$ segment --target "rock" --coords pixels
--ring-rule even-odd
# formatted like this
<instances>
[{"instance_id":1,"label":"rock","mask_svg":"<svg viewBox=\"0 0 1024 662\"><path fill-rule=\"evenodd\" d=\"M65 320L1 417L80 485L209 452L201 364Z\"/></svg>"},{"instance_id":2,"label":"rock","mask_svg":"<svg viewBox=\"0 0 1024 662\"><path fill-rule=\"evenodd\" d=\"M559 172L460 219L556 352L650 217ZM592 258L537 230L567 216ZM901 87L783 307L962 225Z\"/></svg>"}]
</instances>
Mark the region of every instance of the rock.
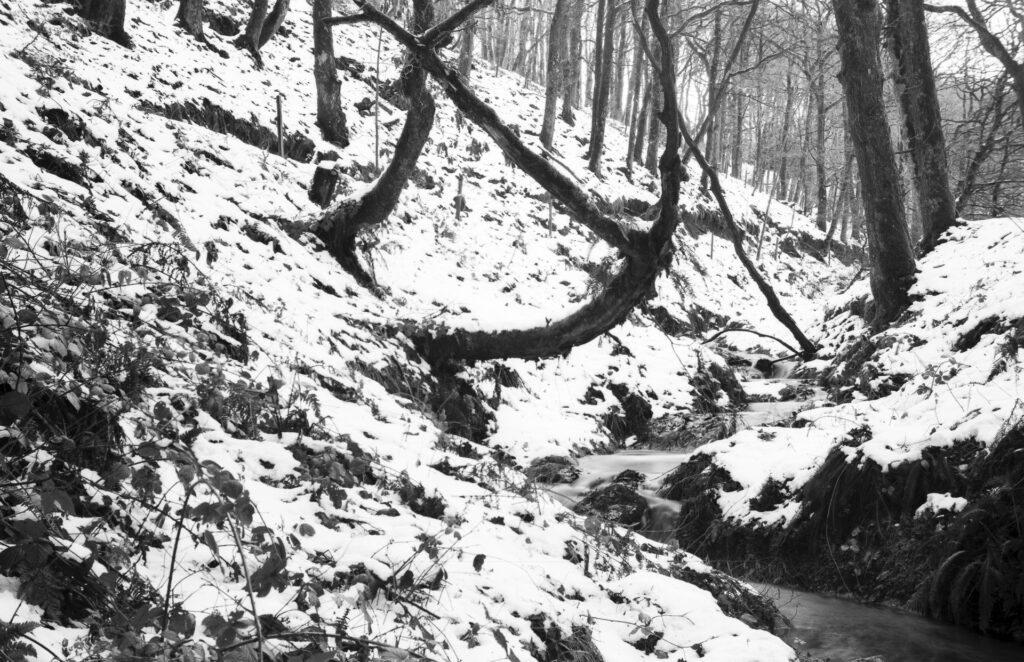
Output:
<instances>
[{"instance_id":1,"label":"rock","mask_svg":"<svg viewBox=\"0 0 1024 662\"><path fill-rule=\"evenodd\" d=\"M636 527L642 524L648 515L649 507L645 498L637 493L635 489L627 484L617 482L599 487L590 492L579 502L573 508L574 512L584 515L597 514L616 524L629 527Z\"/></svg>"},{"instance_id":2,"label":"rock","mask_svg":"<svg viewBox=\"0 0 1024 662\"><path fill-rule=\"evenodd\" d=\"M562 456L547 456L534 460L525 472L527 477L537 482L553 484L574 482L580 475L580 471L570 458Z\"/></svg>"},{"instance_id":3,"label":"rock","mask_svg":"<svg viewBox=\"0 0 1024 662\"><path fill-rule=\"evenodd\" d=\"M630 486L634 489L646 480L646 476L638 471L631 469L627 469L614 477L611 482Z\"/></svg>"},{"instance_id":4,"label":"rock","mask_svg":"<svg viewBox=\"0 0 1024 662\"><path fill-rule=\"evenodd\" d=\"M727 437L736 432L736 418L730 414L670 414L652 421L643 440L648 448L688 449Z\"/></svg>"}]
</instances>

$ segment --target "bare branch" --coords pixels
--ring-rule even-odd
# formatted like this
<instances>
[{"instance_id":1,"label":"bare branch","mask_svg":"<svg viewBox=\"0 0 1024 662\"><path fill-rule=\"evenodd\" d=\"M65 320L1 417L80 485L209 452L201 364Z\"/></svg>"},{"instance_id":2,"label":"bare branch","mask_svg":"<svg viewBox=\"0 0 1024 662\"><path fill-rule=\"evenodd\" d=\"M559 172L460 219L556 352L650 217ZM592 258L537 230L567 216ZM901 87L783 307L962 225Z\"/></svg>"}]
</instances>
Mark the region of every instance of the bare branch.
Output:
<instances>
[{"instance_id":1,"label":"bare branch","mask_svg":"<svg viewBox=\"0 0 1024 662\"><path fill-rule=\"evenodd\" d=\"M426 31L420 35L420 39L424 44L433 46L445 36L459 27L477 12L492 4L495 0L473 0L451 16Z\"/></svg>"}]
</instances>

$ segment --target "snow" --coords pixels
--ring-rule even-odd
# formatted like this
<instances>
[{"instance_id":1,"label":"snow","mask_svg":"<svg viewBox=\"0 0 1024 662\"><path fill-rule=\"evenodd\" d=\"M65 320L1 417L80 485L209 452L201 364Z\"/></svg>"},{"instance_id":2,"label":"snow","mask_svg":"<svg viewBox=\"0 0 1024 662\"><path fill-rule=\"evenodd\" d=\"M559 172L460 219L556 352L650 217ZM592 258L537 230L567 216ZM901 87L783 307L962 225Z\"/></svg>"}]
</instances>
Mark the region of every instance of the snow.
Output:
<instances>
[{"instance_id":1,"label":"snow","mask_svg":"<svg viewBox=\"0 0 1024 662\"><path fill-rule=\"evenodd\" d=\"M527 617L542 613L564 633L585 625L607 660L642 660L670 652L676 659L790 661L795 653L780 640L723 614L708 593L659 573L674 563L708 570L698 559L611 528L596 535L558 502L529 483L517 468L540 456L587 454L610 443L601 419L619 406L608 386L619 383L650 398L655 416L691 410L691 379L701 362L721 360L697 339L671 338L639 312L610 334L555 360L504 362L524 383L491 399L495 422L484 443L470 445L481 457L461 457L451 450L460 443L413 387L430 377L400 327L407 322L485 328L523 326L557 316L586 299L593 274L611 265L611 250L556 209L532 180L509 166L479 128L457 128L454 111L434 86L439 118L418 167L434 181L409 185L390 221L369 234L368 262L385 293L379 298L360 288L310 237L288 232L319 214L305 193L315 165L278 157L232 137L145 110L175 102L210 103L271 129L277 92L283 92L286 129L313 139L319 151L336 150L345 173L373 162L373 117L357 114L352 103L374 94L366 81L341 73L352 144L342 151L319 140L309 59L310 19L307 3L293 3L286 31L264 49L265 70L211 29L208 49L173 26L173 8L130 2L128 28L138 46L130 52L81 29L78 19L42 0L20 3L18 19L0 26L0 103L16 137L0 143L0 177L18 189L33 226L21 234L4 220L7 259L45 274L66 261L68 270L87 275L74 294L108 315L111 342L132 342L159 355L154 384L119 419L132 453L151 442L165 454L153 461L169 508L215 498L201 485L188 495L168 454L182 445L159 430L197 430L186 451L239 479L255 508L254 527L266 526L286 547L290 581L331 586L319 599L323 622L347 620L349 633L446 659L489 661L513 652L527 661L536 642ZM701 308L786 338L724 240L679 231L676 261L651 302L681 319ZM185 535L173 565L169 543L132 558L130 566L162 595L174 566L174 598L198 618L236 610L246 592L239 561L254 569L269 553L252 541L241 556L230 529L209 527L217 552ZM279 402L323 417L315 433L245 434L202 410L182 410L213 378L249 397L265 397L275 380ZM849 273L843 268L766 249L760 264L800 324L817 324L819 300ZM478 65L472 85L536 148L542 98L535 87L504 71ZM748 430L734 442L734 458L744 449L794 484L803 478L822 447L813 426L764 441ZM611 202L623 196L651 201L649 174L638 170L632 184L616 166L601 180L587 172L580 145L588 124L582 117L574 130L561 125L555 148L585 188ZM379 480L347 487L343 499L332 499L292 451L298 444L316 457L367 458ZM98 471L83 474L91 501L110 500L132 525L161 540L174 539L174 522L135 506L138 488L110 489ZM370 586L408 571L421 583L444 572L439 589L411 591L431 637L415 629L400 604ZM197 306L191 327L169 317L161 294L170 286L216 292L217 298ZM336 29L336 50L374 68L377 34L363 26ZM59 108L84 121L91 142L47 137L38 108ZM311 623L290 589L256 597L259 612L277 614L293 629ZM766 197L724 178L733 209L753 238ZM446 501L440 520L415 514L398 495L406 479ZM41 611L16 599L17 580L0 576L0 618L39 622ZM46 172L25 155L29 147L44 150L89 173L83 185ZM76 658L86 628L48 624L33 635L54 651L67 639ZM83 537L118 545L126 532L75 522L67 546L78 551ZM65 379L52 365L60 346L52 341L37 344L36 379ZM811 221L775 201L772 212L780 226L822 237ZM382 153L386 164L404 115L382 104ZM765 354L781 348L750 334L730 334L727 341L739 350ZM464 371L490 397L496 390L491 363ZM395 78L400 53L385 39L380 78ZM247 361L240 361L241 340L225 331L225 318L245 318ZM664 633L653 655L632 646L645 627ZM606 153L625 153L623 127L611 122ZM210 9L240 18L246 3L212 0ZM405 384L392 383L366 368L402 367ZM456 220L453 199L461 174L468 211ZM686 207L703 206L693 180L683 187ZM65 256L39 258L46 244L76 247ZM592 550L591 568L566 552L568 546ZM354 195L368 184L347 173L341 187ZM22 17L47 25L49 36L37 39ZM971 425L989 435L996 420L981 414ZM54 457L40 450L26 460L45 467ZM443 460L459 471L453 477L433 468ZM592 405L581 402L591 388L604 395ZM150 249L171 256L157 269ZM235 348L234 357L213 349L216 343ZM751 491L760 485L736 466ZM780 236L770 227L767 247ZM212 643L200 626L197 640Z\"/></svg>"},{"instance_id":2,"label":"snow","mask_svg":"<svg viewBox=\"0 0 1024 662\"><path fill-rule=\"evenodd\" d=\"M928 513L939 513L943 511L950 513L954 513L962 511L968 504L967 499L960 497L954 497L948 493L931 493L927 494L925 503L918 507L915 513L915 518Z\"/></svg>"}]
</instances>

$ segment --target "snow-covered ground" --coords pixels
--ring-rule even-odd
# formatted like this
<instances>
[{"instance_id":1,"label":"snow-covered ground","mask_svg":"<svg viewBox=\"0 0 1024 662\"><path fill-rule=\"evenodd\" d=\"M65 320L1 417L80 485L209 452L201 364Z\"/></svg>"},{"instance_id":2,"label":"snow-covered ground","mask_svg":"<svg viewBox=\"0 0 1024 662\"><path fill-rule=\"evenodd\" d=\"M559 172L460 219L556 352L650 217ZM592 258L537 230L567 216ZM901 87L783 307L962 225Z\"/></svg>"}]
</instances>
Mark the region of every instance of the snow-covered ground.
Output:
<instances>
[{"instance_id":1,"label":"snow-covered ground","mask_svg":"<svg viewBox=\"0 0 1024 662\"><path fill-rule=\"evenodd\" d=\"M839 396L847 403L807 409L799 414L796 426L749 429L700 448L742 485L742 489L719 493L721 512L739 522L777 524L790 523L800 507L798 500L785 500L774 510L763 512L749 508L768 480L775 480L792 496L812 477L833 448L839 447L857 465L873 461L884 470L921 459L925 448L947 448L958 442L976 442L986 449L1024 421L1022 394L1021 321L1024 316L1024 265L1019 248L1024 237L1024 218L1000 218L972 221L951 231L944 242L921 260L910 309L889 329L870 338L874 346L863 365L849 371L851 384L842 388ZM868 295L867 282L862 282L827 303L834 313L819 332L825 348L821 359L832 359L836 372L843 372L854 358L842 353L867 332L863 319L849 308ZM955 512L963 507L962 500L935 492L919 512L944 509ZM841 443L855 433L856 443Z\"/></svg>"},{"instance_id":2,"label":"snow-covered ground","mask_svg":"<svg viewBox=\"0 0 1024 662\"><path fill-rule=\"evenodd\" d=\"M169 595L179 634L203 646L230 645L254 636L251 608L294 631L325 624L377 643L382 659L403 659L405 649L437 660L533 659L545 646L531 617L565 637L586 631L605 660L659 658L770 662L795 656L780 639L724 614L709 592L668 576L674 566L710 571L696 558L572 514L528 482L516 467L542 455L586 452L609 443L601 418L618 407L610 383L647 394L657 415L689 409L698 361L722 360L697 340L668 337L639 312L613 333L556 360L506 362L523 380L491 400L494 422L483 445L453 437L423 392L431 378L401 330L404 322L490 327L513 326L558 315L587 296L590 270L610 258L609 250L556 209L552 216L538 186L511 167L479 129L456 127L454 110L439 97L439 117L412 184L388 224L372 234L367 258L385 293L380 299L361 289L307 234L294 240L285 227L319 212L306 196L315 164L279 157L230 136L151 112L176 102L209 103L270 130L278 92L283 95L285 126L328 150L315 128L309 6L295 1L282 34L264 49L265 70L210 28L211 49L174 27L171 3L130 2L127 28L137 46L131 51L91 34L64 4L0 1L0 183L13 211L3 222L5 269L22 269L0 311L4 329L30 341L31 362L19 373L5 363L0 375L12 390L59 393L63 408L101 404L116 415L125 453L113 466L94 461L71 498L58 488L43 502L12 498L3 512L9 524L31 539L33 520L45 520L63 558L92 560L85 573L121 590L130 578L155 591L157 607ZM697 306L785 338L725 241L679 233L676 262L652 303L683 319ZM353 104L372 95L377 34L366 27L336 29L337 52L368 65L362 79L340 72L353 144L340 151L344 191L366 185L351 174L373 162L374 117L357 113ZM762 265L801 324L818 323L818 303L845 274L844 268L767 249ZM28 579L0 576L0 620L45 622L30 635L45 648L73 661L87 656L88 619L62 618L20 598ZM585 118L572 131L560 124L557 146L565 163L597 196L651 199L646 173L632 185L614 165L626 142L614 121L608 136L609 176L599 181L584 169ZM542 96L520 78L479 62L473 86L536 146ZM104 373L86 332L100 325L107 342L150 366L131 398L124 366ZM26 446L17 471L50 471L56 455L48 440L9 426L1 434ZM381 110L382 159L386 162L404 117L387 103ZM767 200L727 181L732 206L753 229L751 207ZM821 237L810 221L775 202L779 223ZM113 605L149 638L161 619ZM384 39L381 79L395 79L400 53ZM465 372L488 397L495 388L490 365ZM728 337L740 350L782 352L753 336ZM242 20L247 3L213 0L209 9ZM461 174L468 211L457 221L453 201ZM683 192L686 206L699 205L693 182ZM287 650L292 644L269 636L267 650ZM248 572L267 588L246 594ZM580 402L592 388L605 395L590 406ZM45 303L66 313L37 318ZM245 408L265 408L255 424Z\"/></svg>"}]
</instances>

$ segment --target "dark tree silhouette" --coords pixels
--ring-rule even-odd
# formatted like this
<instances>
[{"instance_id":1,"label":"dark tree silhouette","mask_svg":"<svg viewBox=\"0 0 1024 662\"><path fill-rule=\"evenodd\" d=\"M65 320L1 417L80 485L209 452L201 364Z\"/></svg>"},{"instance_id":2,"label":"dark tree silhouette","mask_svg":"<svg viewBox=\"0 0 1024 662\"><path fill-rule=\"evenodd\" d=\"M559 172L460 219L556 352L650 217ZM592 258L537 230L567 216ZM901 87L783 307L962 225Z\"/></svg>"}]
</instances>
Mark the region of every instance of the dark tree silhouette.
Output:
<instances>
[{"instance_id":1,"label":"dark tree silhouette","mask_svg":"<svg viewBox=\"0 0 1024 662\"><path fill-rule=\"evenodd\" d=\"M244 32L239 38L237 43L250 51L258 67L262 69L263 63L260 51L276 34L285 21L290 4L290 0L275 0L272 10L269 5L269 0L255 0L253 9Z\"/></svg>"},{"instance_id":2,"label":"dark tree silhouette","mask_svg":"<svg viewBox=\"0 0 1024 662\"><path fill-rule=\"evenodd\" d=\"M333 0L313 0L312 6L314 70L317 94L317 121L324 139L344 147L349 144L349 135L345 115L341 107L340 92L332 30L324 21L331 18Z\"/></svg>"},{"instance_id":3,"label":"dark tree silhouette","mask_svg":"<svg viewBox=\"0 0 1024 662\"><path fill-rule=\"evenodd\" d=\"M928 36L922 0L887 0L888 41L896 66L894 75L914 166L914 178L923 228L921 247L925 253L935 246L941 234L957 223L954 199L950 190L946 149L938 98L930 56Z\"/></svg>"},{"instance_id":4,"label":"dark tree silhouette","mask_svg":"<svg viewBox=\"0 0 1024 662\"><path fill-rule=\"evenodd\" d=\"M417 340L425 356L435 364L451 360L478 360L506 357L536 358L561 354L614 328L639 304L651 295L658 274L668 265L673 251L672 237L678 222L678 194L682 171L679 154L678 110L675 93L674 54L663 27L656 34L663 47L660 74L663 80L664 107L660 115L668 134L667 146L661 160L662 200L659 216L649 231L641 231L635 225L606 215L583 190L541 156L530 150L512 130L500 120L495 111L470 90L461 76L441 59L435 51L440 40L470 14L489 4L493 0L475 0L444 22L415 36L370 4L359 0L360 14L332 19L332 23L372 22L380 25L405 47L425 71L438 80L441 88L466 118L480 126L515 164L522 168L566 207L570 215L620 250L623 262L619 271L597 295L578 310L557 321L530 329L484 332L457 330L423 331ZM658 0L649 0L646 11L660 24Z\"/></svg>"},{"instance_id":5,"label":"dark tree silhouette","mask_svg":"<svg viewBox=\"0 0 1024 662\"><path fill-rule=\"evenodd\" d=\"M84 0L81 4L81 14L93 27L97 33L102 35L119 44L128 48L132 48L132 42L124 27L126 15L126 0Z\"/></svg>"},{"instance_id":6,"label":"dark tree silhouette","mask_svg":"<svg viewBox=\"0 0 1024 662\"><path fill-rule=\"evenodd\" d=\"M876 0L833 0L839 36L838 48L841 62L840 80L844 89L851 135L861 182L860 189L865 217L871 266L870 279L875 308L872 326L878 330L892 322L909 303L908 289L914 277L915 263L899 185L900 180L890 136L883 97L883 76L879 54L881 21Z\"/></svg>"},{"instance_id":7,"label":"dark tree silhouette","mask_svg":"<svg viewBox=\"0 0 1024 662\"><path fill-rule=\"evenodd\" d=\"M180 0L178 12L176 16L176 22L187 32L200 40L205 40L204 25L204 0Z\"/></svg>"}]
</instances>

